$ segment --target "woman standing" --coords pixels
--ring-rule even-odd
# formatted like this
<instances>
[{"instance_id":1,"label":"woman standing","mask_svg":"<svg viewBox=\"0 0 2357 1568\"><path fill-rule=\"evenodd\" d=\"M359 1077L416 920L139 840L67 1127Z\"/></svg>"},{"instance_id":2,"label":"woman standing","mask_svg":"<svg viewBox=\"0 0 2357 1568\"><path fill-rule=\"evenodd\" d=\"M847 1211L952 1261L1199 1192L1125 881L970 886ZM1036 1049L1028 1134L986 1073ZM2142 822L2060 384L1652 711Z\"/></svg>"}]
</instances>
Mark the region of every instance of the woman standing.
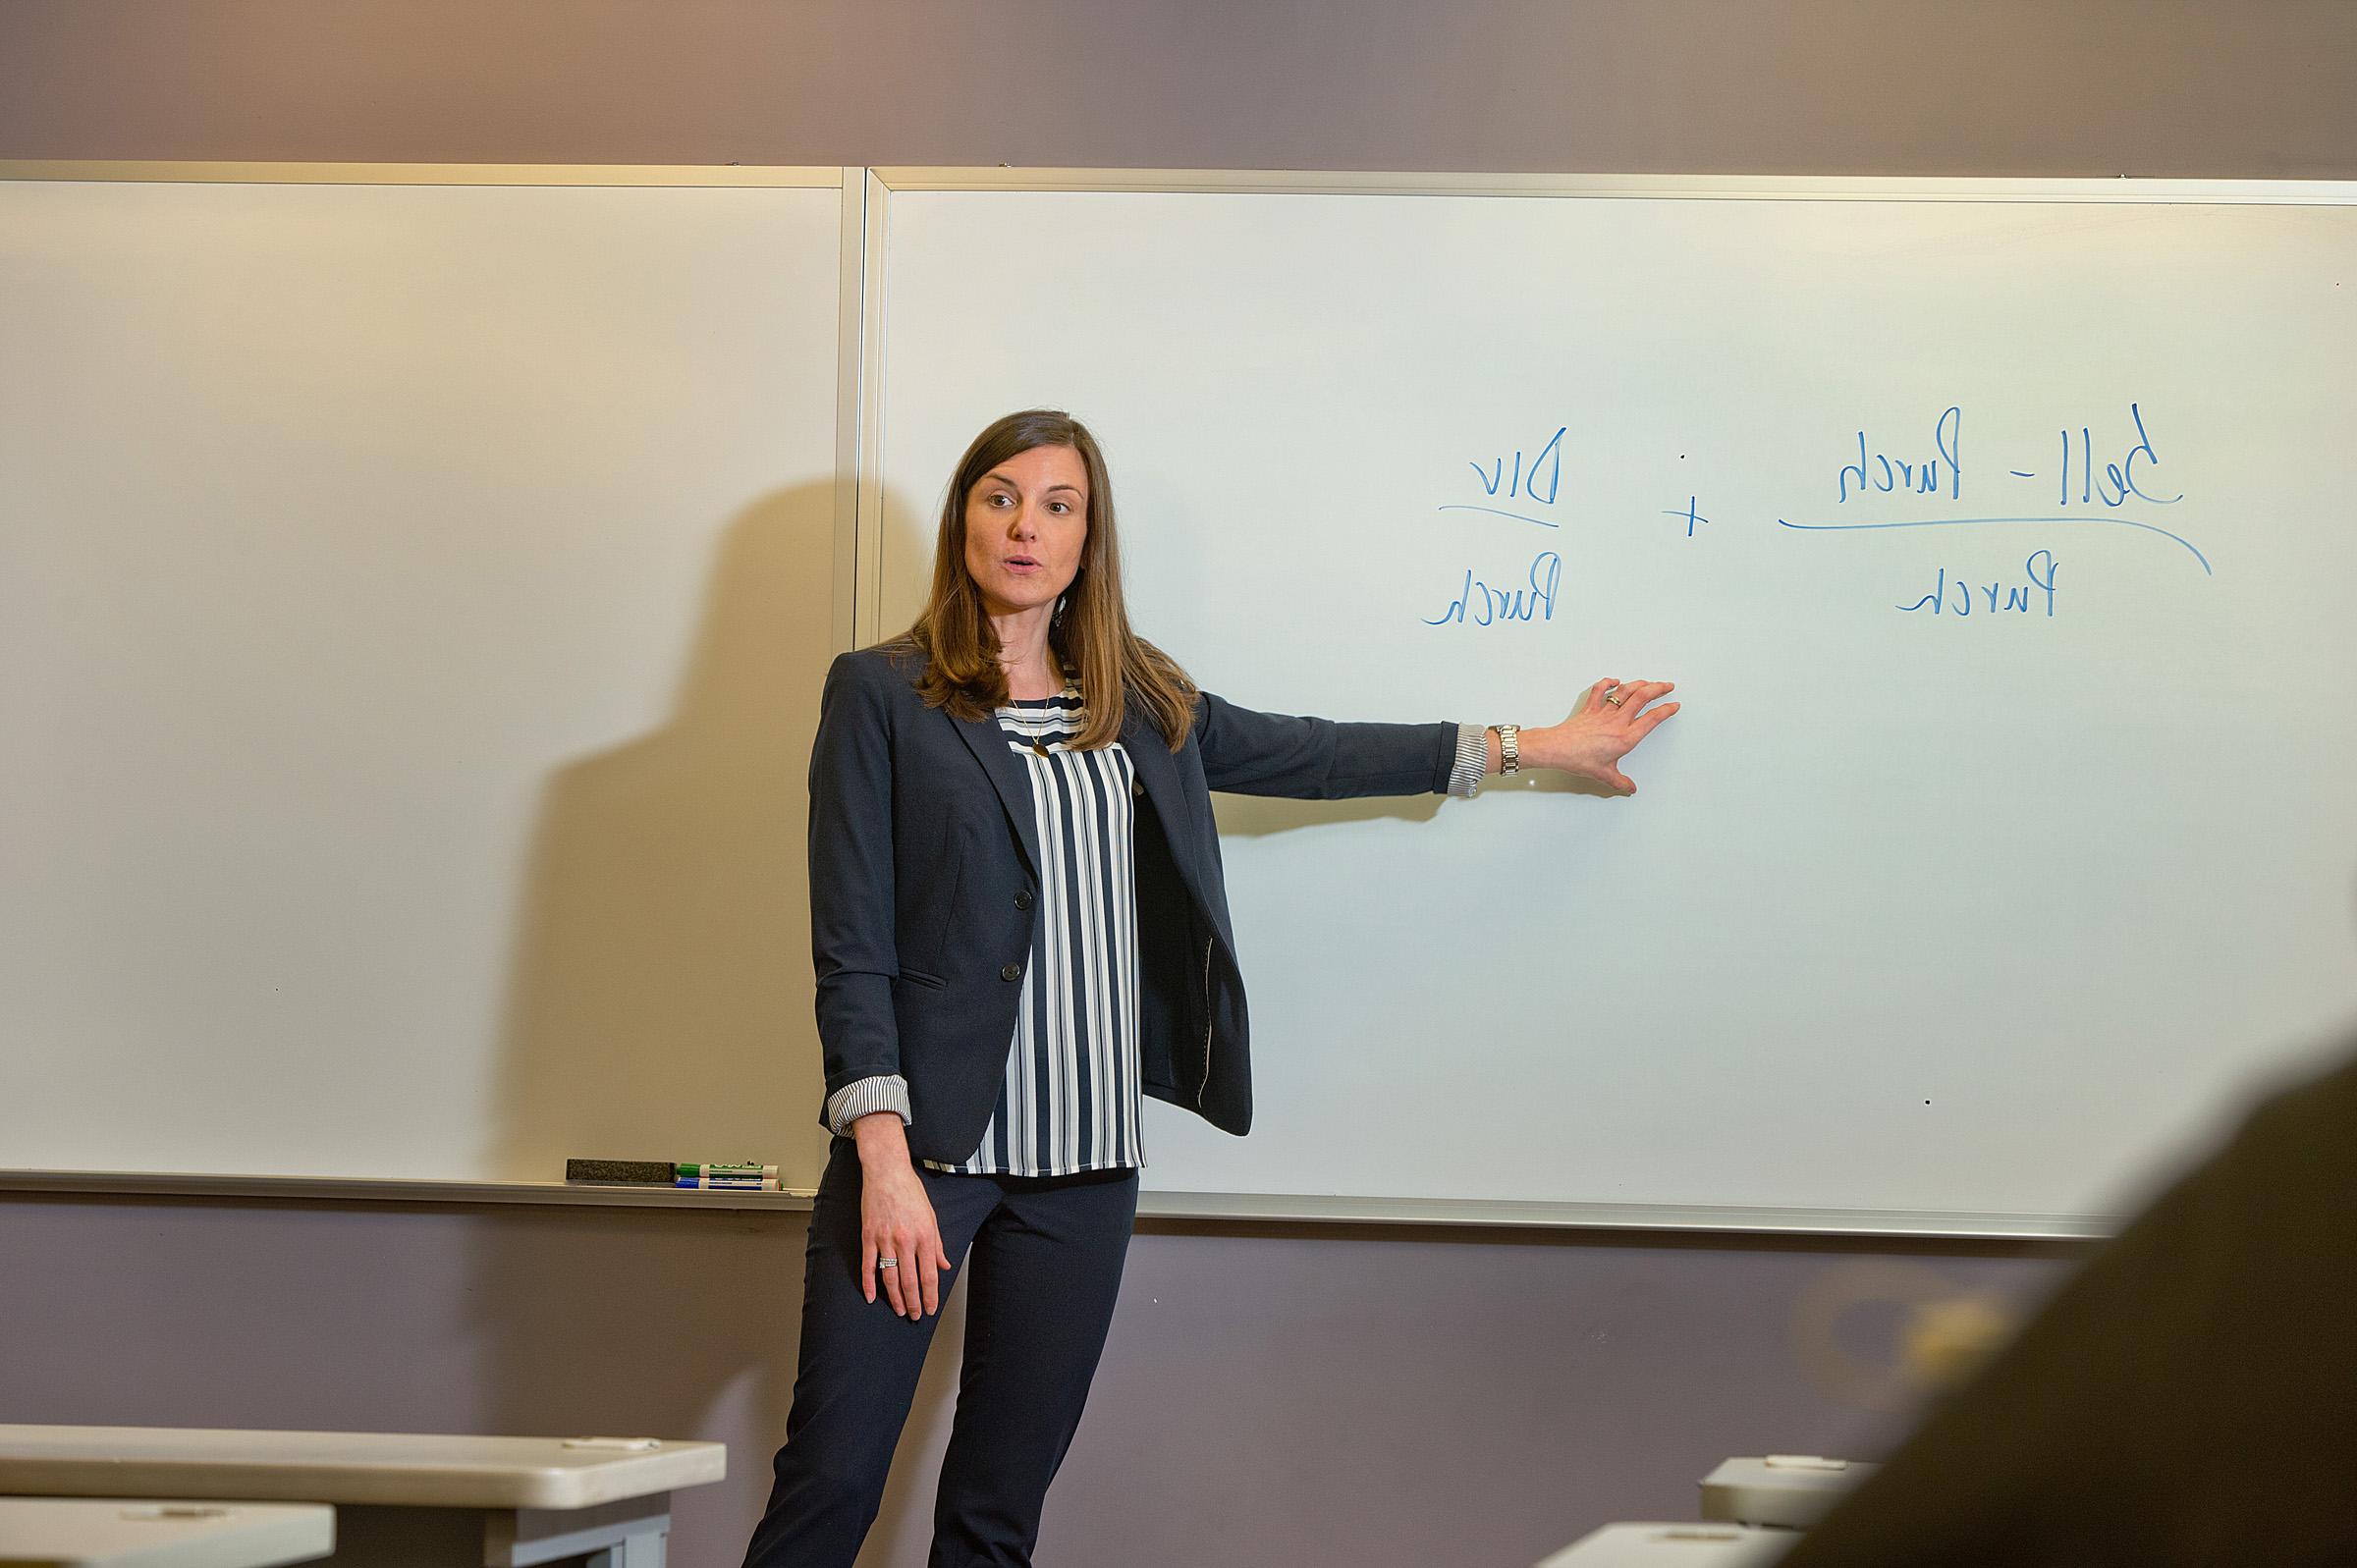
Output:
<instances>
[{"instance_id":1,"label":"woman standing","mask_svg":"<svg viewBox=\"0 0 2357 1568\"><path fill-rule=\"evenodd\" d=\"M810 894L831 1156L812 1211L797 1381L770 1502L748 1547L747 1568L850 1567L875 1515L939 1308L960 1270L971 1274L960 1393L938 1494L932 1565L1028 1564L1045 1493L1076 1428L1114 1308L1136 1200L1142 1096L1167 1100L1241 1135L1252 1115L1244 1001L1225 899L1210 790L1318 798L1436 792L1470 795L1485 774L1553 767L1631 791L1618 760L1675 709L1666 683L1598 681L1577 713L1555 727L1354 724L1256 713L1196 689L1178 666L1128 628L1110 483L1096 441L1065 413L1032 409L992 423L966 451L945 498L929 602L906 634L834 662L811 762Z\"/></svg>"}]
</instances>

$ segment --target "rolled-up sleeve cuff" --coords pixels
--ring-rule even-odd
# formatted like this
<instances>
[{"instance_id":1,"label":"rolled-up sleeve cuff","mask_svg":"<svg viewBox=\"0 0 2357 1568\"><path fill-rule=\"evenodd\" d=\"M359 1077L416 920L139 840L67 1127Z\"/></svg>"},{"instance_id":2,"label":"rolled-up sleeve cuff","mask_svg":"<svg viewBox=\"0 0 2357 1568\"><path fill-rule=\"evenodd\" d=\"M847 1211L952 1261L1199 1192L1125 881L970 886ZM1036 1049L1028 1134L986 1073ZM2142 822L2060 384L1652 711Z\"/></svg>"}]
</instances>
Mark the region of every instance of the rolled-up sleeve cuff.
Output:
<instances>
[{"instance_id":1,"label":"rolled-up sleeve cuff","mask_svg":"<svg viewBox=\"0 0 2357 1568\"><path fill-rule=\"evenodd\" d=\"M836 1136L850 1136L851 1122L865 1115L889 1110L897 1114L904 1126L913 1122L906 1081L900 1075L880 1075L850 1082L830 1096L826 1108L829 1127Z\"/></svg>"},{"instance_id":2,"label":"rolled-up sleeve cuff","mask_svg":"<svg viewBox=\"0 0 2357 1568\"><path fill-rule=\"evenodd\" d=\"M1487 755L1486 726L1477 724L1459 724L1454 762L1451 772L1446 793L1453 797L1469 798L1474 795L1486 773Z\"/></svg>"}]
</instances>

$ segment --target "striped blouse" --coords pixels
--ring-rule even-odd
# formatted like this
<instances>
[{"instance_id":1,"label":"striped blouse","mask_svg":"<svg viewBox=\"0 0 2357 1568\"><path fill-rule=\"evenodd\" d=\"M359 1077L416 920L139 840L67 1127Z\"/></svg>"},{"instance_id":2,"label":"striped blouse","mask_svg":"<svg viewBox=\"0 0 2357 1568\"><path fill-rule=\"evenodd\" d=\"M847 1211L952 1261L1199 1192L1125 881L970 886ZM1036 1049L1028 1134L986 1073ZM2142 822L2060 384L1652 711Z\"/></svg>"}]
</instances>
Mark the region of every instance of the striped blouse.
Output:
<instances>
[{"instance_id":1,"label":"striped blouse","mask_svg":"<svg viewBox=\"0 0 2357 1568\"><path fill-rule=\"evenodd\" d=\"M1015 1029L996 1108L973 1155L961 1163L927 1162L934 1168L963 1173L1040 1176L1142 1165L1137 938L1132 854L1134 764L1119 742L1092 752L1068 747L1088 721L1079 691L1069 685L1056 698L1013 701L995 711L1002 732L1029 769L1042 864L1032 958L1024 969Z\"/></svg>"}]
</instances>

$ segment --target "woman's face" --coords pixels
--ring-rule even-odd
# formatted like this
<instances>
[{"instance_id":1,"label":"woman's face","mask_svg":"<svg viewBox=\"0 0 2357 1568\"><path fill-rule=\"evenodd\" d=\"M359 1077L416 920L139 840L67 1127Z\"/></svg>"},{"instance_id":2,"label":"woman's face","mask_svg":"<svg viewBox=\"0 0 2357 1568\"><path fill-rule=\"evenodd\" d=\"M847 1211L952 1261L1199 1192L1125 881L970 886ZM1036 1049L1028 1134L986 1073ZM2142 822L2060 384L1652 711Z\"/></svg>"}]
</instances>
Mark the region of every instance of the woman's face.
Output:
<instances>
[{"instance_id":1,"label":"woman's face","mask_svg":"<svg viewBox=\"0 0 2357 1568\"><path fill-rule=\"evenodd\" d=\"M992 467L969 489L965 502L965 568L981 591L987 615L1001 617L1054 604L1075 577L1087 532L1088 498L1086 467L1075 449L1049 445L1024 451Z\"/></svg>"}]
</instances>

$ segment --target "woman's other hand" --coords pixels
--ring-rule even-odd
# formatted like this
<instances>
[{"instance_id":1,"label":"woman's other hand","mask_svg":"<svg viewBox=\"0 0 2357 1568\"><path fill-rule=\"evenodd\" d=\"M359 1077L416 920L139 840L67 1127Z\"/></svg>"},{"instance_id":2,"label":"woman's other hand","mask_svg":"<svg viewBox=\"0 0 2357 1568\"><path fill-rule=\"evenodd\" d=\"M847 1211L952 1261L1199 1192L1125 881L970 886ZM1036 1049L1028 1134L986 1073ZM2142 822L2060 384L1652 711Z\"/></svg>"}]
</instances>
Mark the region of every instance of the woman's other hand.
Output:
<instances>
[{"instance_id":1,"label":"woman's other hand","mask_svg":"<svg viewBox=\"0 0 2357 1568\"><path fill-rule=\"evenodd\" d=\"M1521 767L1556 769L1596 782L1623 794L1633 793L1637 785L1618 768L1619 761L1663 722L1678 711L1678 702L1655 704L1674 688L1671 681L1622 682L1610 676L1593 684L1574 713L1556 726L1522 730L1517 736ZM1493 771L1498 742L1491 736Z\"/></svg>"},{"instance_id":2,"label":"woman's other hand","mask_svg":"<svg viewBox=\"0 0 2357 1568\"><path fill-rule=\"evenodd\" d=\"M904 1128L897 1112L885 1111L860 1117L851 1124L862 1169L861 1206L862 1234L861 1284L866 1301L875 1302L879 1285L896 1314L914 1320L939 1311L942 1274L951 1270L940 1239L935 1214L908 1153Z\"/></svg>"}]
</instances>

